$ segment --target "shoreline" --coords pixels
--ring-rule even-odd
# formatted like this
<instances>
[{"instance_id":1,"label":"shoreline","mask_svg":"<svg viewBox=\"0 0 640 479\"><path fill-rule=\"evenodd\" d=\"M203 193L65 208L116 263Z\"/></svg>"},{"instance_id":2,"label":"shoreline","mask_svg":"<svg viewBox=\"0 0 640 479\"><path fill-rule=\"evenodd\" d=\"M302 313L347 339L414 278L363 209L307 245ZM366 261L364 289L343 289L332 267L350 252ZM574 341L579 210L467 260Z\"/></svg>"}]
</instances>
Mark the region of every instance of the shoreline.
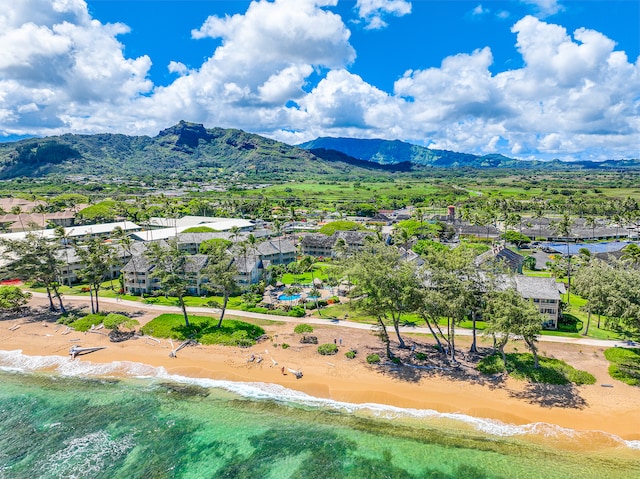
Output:
<instances>
[{"instance_id":1,"label":"shoreline","mask_svg":"<svg viewBox=\"0 0 640 479\"><path fill-rule=\"evenodd\" d=\"M369 366L364 359L369 352L382 352L382 346L370 332L344 329L329 325L313 326L320 343L334 341L338 336L343 342L336 356L319 356L314 345L299 344L291 323L263 326L278 343L286 342L292 345L286 350L267 341L246 349L224 346L190 346L180 351L177 358L168 357L172 348L171 341L142 338L112 344L104 334L72 332L64 334L66 327L41 321L26 322L24 318L10 320L0 320L0 351L20 351L27 356L67 356L70 365L69 349L74 345L107 348L76 358L77 364L88 366L125 362L165 369L168 374L190 378L252 383L276 384L317 398L358 405L374 403L405 409L432 410L444 414L461 414L473 418L493 420L509 425L523 426L541 423L581 432L601 432L616 436L626 441L640 441L640 389L612 380L607 373L608 362L604 358L600 348L590 346L553 343L540 343L543 354L566 360L575 367L588 370L597 377L597 384L588 386L559 386L535 385L510 378L495 380L467 371L461 372L385 365ZM347 359L343 354L351 348L358 350L357 359ZM428 338L409 336L410 341L427 346ZM288 372L289 368L303 371L304 375L300 380ZM138 318L142 324L156 313L148 313ZM261 363L247 361L252 354L263 359ZM104 309L123 310L122 305L110 305ZM601 387L603 383L614 387Z\"/></svg>"}]
</instances>

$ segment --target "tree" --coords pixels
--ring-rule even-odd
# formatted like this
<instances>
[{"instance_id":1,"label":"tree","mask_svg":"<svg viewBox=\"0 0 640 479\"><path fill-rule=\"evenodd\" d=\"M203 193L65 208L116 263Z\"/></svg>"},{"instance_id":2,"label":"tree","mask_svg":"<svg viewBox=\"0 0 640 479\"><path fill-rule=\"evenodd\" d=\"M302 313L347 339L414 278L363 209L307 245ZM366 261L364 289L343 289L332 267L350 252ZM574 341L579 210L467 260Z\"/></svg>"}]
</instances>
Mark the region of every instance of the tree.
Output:
<instances>
[{"instance_id":1,"label":"tree","mask_svg":"<svg viewBox=\"0 0 640 479\"><path fill-rule=\"evenodd\" d=\"M355 307L375 317L380 332L380 336L386 347L388 357L393 358L386 324L390 322L396 333L400 348L406 347L399 329L402 316L409 312L415 302L416 288L416 271L413 263L402 261L398 249L374 243L362 250L355 255L346 271L355 286L351 293Z\"/></svg>"},{"instance_id":2,"label":"tree","mask_svg":"<svg viewBox=\"0 0 640 479\"><path fill-rule=\"evenodd\" d=\"M623 249L623 254L621 258L623 261L627 262L637 268L640 264L640 247L637 243L632 243L628 245Z\"/></svg>"},{"instance_id":3,"label":"tree","mask_svg":"<svg viewBox=\"0 0 640 479\"><path fill-rule=\"evenodd\" d=\"M221 294L223 298L223 302L220 308L221 312L217 327L221 327L227 306L229 297L236 288L237 290L236 277L238 273L237 267L232 256L228 254L223 244L216 248L210 249L207 255L208 259L207 264L203 269L202 274L208 278L208 282L202 286L208 291Z\"/></svg>"},{"instance_id":4,"label":"tree","mask_svg":"<svg viewBox=\"0 0 640 479\"><path fill-rule=\"evenodd\" d=\"M599 315L607 309L609 303L616 293L614 289L616 284L613 268L603 261L595 259L578 269L574 277L574 287L577 293L588 301L585 306L587 310L587 322L583 335L588 335L592 312L597 312Z\"/></svg>"},{"instance_id":5,"label":"tree","mask_svg":"<svg viewBox=\"0 0 640 479\"><path fill-rule=\"evenodd\" d=\"M526 255L523 261L523 268L524 268L531 271L535 271L536 269L537 261L535 257L534 256Z\"/></svg>"},{"instance_id":6,"label":"tree","mask_svg":"<svg viewBox=\"0 0 640 479\"><path fill-rule=\"evenodd\" d=\"M488 297L484 311L484 316L487 322L486 332L494 335L497 347L500 351L504 362L506 363L504 348L510 337L521 337L534 356L534 367L538 369L539 365L536 342L544 320L544 316L533 302L524 298L513 287L502 291L494 291Z\"/></svg>"},{"instance_id":7,"label":"tree","mask_svg":"<svg viewBox=\"0 0 640 479\"><path fill-rule=\"evenodd\" d=\"M80 275L83 280L89 283L90 291L92 313L99 313L99 291L103 282L110 277L111 269L115 262L115 252L111 246L99 238L94 238L80 246L76 246L76 251L83 264L83 268L80 271ZM94 305L94 295L95 297L95 308Z\"/></svg>"},{"instance_id":8,"label":"tree","mask_svg":"<svg viewBox=\"0 0 640 479\"><path fill-rule=\"evenodd\" d=\"M158 243L151 243L144 254L155 267L150 277L159 279L160 283L160 290L166 295L176 297L183 314L186 327L190 326L184 298L188 290L188 280L186 274L187 257L185 252L180 249L177 237L172 237L165 245Z\"/></svg>"},{"instance_id":9,"label":"tree","mask_svg":"<svg viewBox=\"0 0 640 479\"><path fill-rule=\"evenodd\" d=\"M0 286L0 310L10 310L17 311L24 307L28 303L32 296L31 292L25 291L23 292L18 286Z\"/></svg>"},{"instance_id":10,"label":"tree","mask_svg":"<svg viewBox=\"0 0 640 479\"><path fill-rule=\"evenodd\" d=\"M509 230L502 234L502 238L506 241L515 244L517 248L521 248L523 244L527 244L531 242L531 239L527 236L519 232L511 230Z\"/></svg>"},{"instance_id":11,"label":"tree","mask_svg":"<svg viewBox=\"0 0 640 479\"><path fill-rule=\"evenodd\" d=\"M428 256L423 274L425 286L429 291L422 296L425 303L417 309L430 327L429 317L439 331L438 321L441 317L447 319L447 333L445 337L440 330L441 336L447 344L447 349L452 361L455 361L456 348L455 343L455 328L458 323L470 316L473 322L473 339L471 351L476 351L476 331L475 324L477 315L482 303L482 296L486 288L483 278L474 262L475 254L473 250L465 248L457 248L453 250L447 250Z\"/></svg>"},{"instance_id":12,"label":"tree","mask_svg":"<svg viewBox=\"0 0 640 479\"><path fill-rule=\"evenodd\" d=\"M58 250L59 246L56 241L33 233L27 233L23 240L0 240L0 245L6 249L6 254L15 258L6 268L11 274L24 280L42 284L46 289L51 310L56 311L53 301L53 297L57 298L62 312L66 312L59 290L59 280L61 276L61 267L63 263L58 256Z\"/></svg>"},{"instance_id":13,"label":"tree","mask_svg":"<svg viewBox=\"0 0 640 479\"><path fill-rule=\"evenodd\" d=\"M17 206L12 207L10 213L17 216L21 226L22 232L26 231L22 218L22 209L19 205L15 205Z\"/></svg>"},{"instance_id":14,"label":"tree","mask_svg":"<svg viewBox=\"0 0 640 479\"><path fill-rule=\"evenodd\" d=\"M54 237L61 242L64 248L66 266L67 276L67 284L71 286L71 270L69 258L69 248L72 243L72 238L70 235L71 231L67 231L63 226L57 226L54 230ZM61 278L63 285L64 283L64 278Z\"/></svg>"},{"instance_id":15,"label":"tree","mask_svg":"<svg viewBox=\"0 0 640 479\"><path fill-rule=\"evenodd\" d=\"M135 242L127 232L118 226L112 230L111 236L119 245L122 251L122 265L125 266L127 257L133 262L134 268L133 272L134 274L134 283L138 285L137 269L136 264L138 260L134 250L134 246Z\"/></svg>"},{"instance_id":16,"label":"tree","mask_svg":"<svg viewBox=\"0 0 640 479\"><path fill-rule=\"evenodd\" d=\"M569 242L574 222L571 218L568 213L564 213L562 218L559 221L551 223L551 227L555 234L565 239L567 251L566 255L567 259L567 278L568 282L567 287L567 301L569 305L570 303L571 275L571 258L569 246Z\"/></svg>"},{"instance_id":17,"label":"tree","mask_svg":"<svg viewBox=\"0 0 640 479\"><path fill-rule=\"evenodd\" d=\"M233 245L233 242L222 238L214 238L202 241L199 248L199 254L208 255L210 252L215 251L219 248L228 249Z\"/></svg>"}]
</instances>

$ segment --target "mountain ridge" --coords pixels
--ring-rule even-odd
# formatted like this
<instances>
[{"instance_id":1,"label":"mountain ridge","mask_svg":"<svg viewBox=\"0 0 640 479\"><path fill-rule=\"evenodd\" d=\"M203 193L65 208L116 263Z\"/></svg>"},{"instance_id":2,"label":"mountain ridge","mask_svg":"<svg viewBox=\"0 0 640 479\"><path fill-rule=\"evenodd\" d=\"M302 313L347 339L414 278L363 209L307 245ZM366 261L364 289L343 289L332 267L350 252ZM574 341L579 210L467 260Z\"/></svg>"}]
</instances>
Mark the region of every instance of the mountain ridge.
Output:
<instances>
[{"instance_id":1,"label":"mountain ridge","mask_svg":"<svg viewBox=\"0 0 640 479\"><path fill-rule=\"evenodd\" d=\"M313 140L296 145L311 151L319 150L336 151L355 158L384 165L389 165L405 163L423 167L440 167L444 168L459 167L484 168L547 168L552 169L574 167L589 169L634 168L640 168L640 159L605 160L601 162L589 161L581 161L569 162L558 160L547 161L514 159L500 154L477 155L444 150L433 149L397 140L344 138L338 137L320 137Z\"/></svg>"},{"instance_id":2,"label":"mountain ridge","mask_svg":"<svg viewBox=\"0 0 640 479\"><path fill-rule=\"evenodd\" d=\"M610 160L598 163L585 161L568 163L557 160L547 162L518 160L495 154L481 156L444 150L435 150L397 140L364 140L352 138L321 138L298 145L291 145L237 129L206 128L201 124L182 121L177 124L162 130L155 137L105 133L88 135L70 134L39 138L31 138L0 144L0 180L21 177L42 177L50 175L89 175L103 177L138 179L163 176L177 176L184 180L198 182L211 179L230 178L243 178L250 181L281 181L321 178L335 180L354 180L403 173L419 175L433 168L452 169L460 168L567 169L640 169L640 160Z\"/></svg>"},{"instance_id":3,"label":"mountain ridge","mask_svg":"<svg viewBox=\"0 0 640 479\"><path fill-rule=\"evenodd\" d=\"M39 177L55 174L88 174L100 176L139 176L146 171L153 175L165 174L179 174L199 180L232 175L261 180L304 179L310 177L345 177L362 178L375 172L396 171L397 167L386 168L376 164L362 161L342 155L332 155L322 158L307 150L236 129L206 128L201 124L182 121L161 131L155 137L105 133L89 135L67 134L41 138L31 138L14 142L0 144L0 180L23 176Z\"/></svg>"}]
</instances>

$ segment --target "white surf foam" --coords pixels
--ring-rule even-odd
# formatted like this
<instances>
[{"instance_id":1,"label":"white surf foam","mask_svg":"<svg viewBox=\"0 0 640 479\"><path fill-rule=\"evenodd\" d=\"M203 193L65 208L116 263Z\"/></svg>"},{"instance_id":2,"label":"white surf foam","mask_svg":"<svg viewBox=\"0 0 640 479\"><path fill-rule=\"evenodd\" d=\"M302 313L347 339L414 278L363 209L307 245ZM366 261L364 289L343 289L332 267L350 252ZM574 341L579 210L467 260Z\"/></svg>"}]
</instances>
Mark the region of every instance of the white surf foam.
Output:
<instances>
[{"instance_id":1,"label":"white surf foam","mask_svg":"<svg viewBox=\"0 0 640 479\"><path fill-rule=\"evenodd\" d=\"M453 420L470 426L479 432L498 437L509 437L530 435L571 439L578 437L582 434L602 434L612 441L633 449L640 450L640 441L627 441L617 436L598 431L585 433L547 423L540 422L521 425L509 424L493 419L475 417L459 413L444 413L433 410L406 408L374 403L357 404L316 397L276 384L256 382L239 382L201 378L192 378L168 373L165 368L125 361L118 361L102 364L60 356L26 356L20 350L8 351L0 351L0 370L16 372L34 372L40 370L52 370L63 376L74 377L97 377L114 376L141 379L157 379L179 383L225 390L247 399L267 400L304 406L326 408L351 413L361 412L382 419L408 418Z\"/></svg>"}]
</instances>

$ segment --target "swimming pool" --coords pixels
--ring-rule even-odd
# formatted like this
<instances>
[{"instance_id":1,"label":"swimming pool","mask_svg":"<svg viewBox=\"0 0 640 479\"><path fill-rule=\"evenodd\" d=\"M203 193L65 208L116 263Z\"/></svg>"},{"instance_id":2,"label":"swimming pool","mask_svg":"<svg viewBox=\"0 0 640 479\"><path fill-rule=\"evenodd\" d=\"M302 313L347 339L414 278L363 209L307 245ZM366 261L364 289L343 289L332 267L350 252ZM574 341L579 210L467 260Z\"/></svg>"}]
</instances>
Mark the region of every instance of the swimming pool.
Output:
<instances>
[{"instance_id":1,"label":"swimming pool","mask_svg":"<svg viewBox=\"0 0 640 479\"><path fill-rule=\"evenodd\" d=\"M283 294L283 295L278 296L278 299L282 301L291 301L295 300L300 299L301 295L300 294L286 295Z\"/></svg>"}]
</instances>

